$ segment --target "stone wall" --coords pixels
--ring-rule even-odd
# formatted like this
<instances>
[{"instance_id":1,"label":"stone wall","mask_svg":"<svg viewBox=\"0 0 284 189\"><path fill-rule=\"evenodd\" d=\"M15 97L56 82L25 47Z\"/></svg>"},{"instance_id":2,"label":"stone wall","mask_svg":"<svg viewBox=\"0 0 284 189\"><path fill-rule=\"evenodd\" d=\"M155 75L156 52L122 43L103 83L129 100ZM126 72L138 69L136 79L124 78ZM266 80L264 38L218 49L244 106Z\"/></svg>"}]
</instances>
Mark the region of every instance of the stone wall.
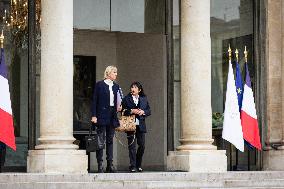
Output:
<instances>
[{"instance_id":1,"label":"stone wall","mask_svg":"<svg viewBox=\"0 0 284 189\"><path fill-rule=\"evenodd\" d=\"M120 70L119 82L124 91L125 96L129 91L129 87L132 81L138 81L142 84L150 105L152 115L146 119L147 128L145 153L143 160L143 167L149 170L163 170L165 166L165 160L167 153L167 136L166 132L167 126L167 110L166 106L167 102L167 82L166 71L165 36L158 34L147 34L125 33L118 33L117 38L117 54L118 66ZM128 154L127 149L118 144L118 151L117 153L119 166L123 169L128 168L129 161L128 158Z\"/></svg>"}]
</instances>

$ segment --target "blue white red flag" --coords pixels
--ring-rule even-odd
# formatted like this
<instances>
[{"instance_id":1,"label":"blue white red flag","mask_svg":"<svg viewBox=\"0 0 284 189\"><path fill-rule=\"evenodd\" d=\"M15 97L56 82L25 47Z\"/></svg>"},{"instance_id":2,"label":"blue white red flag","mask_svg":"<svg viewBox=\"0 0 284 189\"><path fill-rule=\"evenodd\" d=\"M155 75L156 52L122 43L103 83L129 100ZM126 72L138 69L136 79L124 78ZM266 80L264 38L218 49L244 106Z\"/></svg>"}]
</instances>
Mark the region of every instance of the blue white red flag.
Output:
<instances>
[{"instance_id":1,"label":"blue white red flag","mask_svg":"<svg viewBox=\"0 0 284 189\"><path fill-rule=\"evenodd\" d=\"M1 47L0 72L0 87L1 91L0 100L0 141L10 147L14 150L16 150L15 138L14 133L13 119L12 112L10 96L8 80L7 75L7 67L5 63L4 53L4 49L2 48Z\"/></svg>"},{"instance_id":2,"label":"blue white red flag","mask_svg":"<svg viewBox=\"0 0 284 189\"><path fill-rule=\"evenodd\" d=\"M241 119L243 134L245 140L250 144L260 150L261 150L261 145L259 131L257 117L255 105L252 88L251 87L251 81L248 68L247 63L245 64L246 70L246 82L244 86L243 100L242 104L241 113Z\"/></svg>"},{"instance_id":3,"label":"blue white red flag","mask_svg":"<svg viewBox=\"0 0 284 189\"><path fill-rule=\"evenodd\" d=\"M240 63L236 62L236 90L238 98L239 111L241 111L243 96L243 86L241 73L239 64Z\"/></svg>"}]
</instances>

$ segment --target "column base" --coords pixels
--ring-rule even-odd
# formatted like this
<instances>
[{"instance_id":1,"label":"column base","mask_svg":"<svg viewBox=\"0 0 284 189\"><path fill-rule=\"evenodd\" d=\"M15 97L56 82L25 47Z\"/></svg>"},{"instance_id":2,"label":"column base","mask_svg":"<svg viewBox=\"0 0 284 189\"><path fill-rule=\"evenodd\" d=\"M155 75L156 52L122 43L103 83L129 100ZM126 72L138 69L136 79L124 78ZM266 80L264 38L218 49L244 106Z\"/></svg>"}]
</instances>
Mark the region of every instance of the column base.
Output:
<instances>
[{"instance_id":1,"label":"column base","mask_svg":"<svg viewBox=\"0 0 284 189\"><path fill-rule=\"evenodd\" d=\"M88 157L85 150L30 150L28 154L27 161L27 172L30 173L75 173L84 174L88 173L87 169L88 165Z\"/></svg>"},{"instance_id":2,"label":"column base","mask_svg":"<svg viewBox=\"0 0 284 189\"><path fill-rule=\"evenodd\" d=\"M272 149L268 151L263 151L263 170L276 171L284 171L284 150L281 150L281 148L278 148L278 150L274 150Z\"/></svg>"},{"instance_id":3,"label":"column base","mask_svg":"<svg viewBox=\"0 0 284 189\"><path fill-rule=\"evenodd\" d=\"M169 152L169 154L167 158L167 170L172 171L176 171L197 172L226 172L227 170L227 160L226 151L224 150L191 150L187 151L173 151Z\"/></svg>"}]
</instances>

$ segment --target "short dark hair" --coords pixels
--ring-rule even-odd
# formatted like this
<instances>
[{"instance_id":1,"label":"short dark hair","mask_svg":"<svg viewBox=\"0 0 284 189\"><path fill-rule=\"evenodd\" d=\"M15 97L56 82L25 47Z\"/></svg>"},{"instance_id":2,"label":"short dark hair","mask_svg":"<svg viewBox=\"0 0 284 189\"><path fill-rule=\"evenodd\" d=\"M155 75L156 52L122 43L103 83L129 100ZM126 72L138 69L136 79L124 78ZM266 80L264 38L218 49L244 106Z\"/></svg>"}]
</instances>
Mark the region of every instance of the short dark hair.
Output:
<instances>
[{"instance_id":1,"label":"short dark hair","mask_svg":"<svg viewBox=\"0 0 284 189\"><path fill-rule=\"evenodd\" d=\"M137 81L135 81L131 83L130 88L130 89L134 86L138 87L139 91L140 89L139 96L147 96L145 94L141 83Z\"/></svg>"}]
</instances>

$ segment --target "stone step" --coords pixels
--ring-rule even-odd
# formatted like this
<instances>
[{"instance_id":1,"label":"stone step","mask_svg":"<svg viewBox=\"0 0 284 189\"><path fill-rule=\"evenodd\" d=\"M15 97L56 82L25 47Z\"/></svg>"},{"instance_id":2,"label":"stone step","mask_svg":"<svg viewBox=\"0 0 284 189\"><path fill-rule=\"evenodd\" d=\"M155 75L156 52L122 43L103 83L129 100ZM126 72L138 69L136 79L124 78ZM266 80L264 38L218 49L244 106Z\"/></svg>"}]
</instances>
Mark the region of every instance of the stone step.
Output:
<instances>
[{"instance_id":1,"label":"stone step","mask_svg":"<svg viewBox=\"0 0 284 189\"><path fill-rule=\"evenodd\" d=\"M224 180L224 187L232 188L237 187L280 187L284 188L284 178L282 179L276 179L270 178L272 179L265 178L267 179L259 180Z\"/></svg>"},{"instance_id":2,"label":"stone step","mask_svg":"<svg viewBox=\"0 0 284 189\"><path fill-rule=\"evenodd\" d=\"M261 187L262 186L258 187L235 187L231 188L227 187L222 187L222 189L283 189L284 187L269 187L265 186ZM216 188L209 187L211 188L205 187L207 188L198 188L201 189L220 189L220 187Z\"/></svg>"},{"instance_id":3,"label":"stone step","mask_svg":"<svg viewBox=\"0 0 284 189\"><path fill-rule=\"evenodd\" d=\"M182 181L177 182L171 181L167 182L155 181L128 181L130 182L124 181L106 181L104 182L74 182L76 183L68 182L33 182L11 183L0 183L0 189L16 189L20 188L23 189L50 189L48 188L55 189L71 189L75 188L94 189L119 189L123 188L148 189L215 189L219 188L236 189L243 189L248 188L252 189L261 188L284 188L284 185L276 186L269 184L270 186L259 183L258 186L240 186L232 187L219 185L218 188L215 184L213 185L210 183L203 183L181 182Z\"/></svg>"},{"instance_id":4,"label":"stone step","mask_svg":"<svg viewBox=\"0 0 284 189\"><path fill-rule=\"evenodd\" d=\"M67 182L84 182L103 181L110 180L123 181L127 180L138 181L150 181L154 180L163 181L168 181L172 180L177 181L209 181L228 180L226 181L235 180L246 180L261 181L265 179L284 179L284 172L279 171L267 172L262 172L237 172L215 173L198 173L176 172L154 172L132 173L121 173L85 174L47 174L25 173L0 173L0 182L12 182L19 181L19 182L28 180L32 182L34 181L51 182L59 182L63 180Z\"/></svg>"},{"instance_id":5,"label":"stone step","mask_svg":"<svg viewBox=\"0 0 284 189\"><path fill-rule=\"evenodd\" d=\"M135 173L87 174L42 174L20 173L0 173L0 189L29 188L34 189L42 188L46 189L48 188L57 189L66 188L70 189L77 188L95 188L101 189L108 188L131 188L140 189L144 188L151 189L183 189L198 188L203 189L208 188L212 189L221 188L235 188L233 189L242 188L284 188L284 172L238 172L216 173L195 173L173 172L150 172L146 173Z\"/></svg>"}]
</instances>

